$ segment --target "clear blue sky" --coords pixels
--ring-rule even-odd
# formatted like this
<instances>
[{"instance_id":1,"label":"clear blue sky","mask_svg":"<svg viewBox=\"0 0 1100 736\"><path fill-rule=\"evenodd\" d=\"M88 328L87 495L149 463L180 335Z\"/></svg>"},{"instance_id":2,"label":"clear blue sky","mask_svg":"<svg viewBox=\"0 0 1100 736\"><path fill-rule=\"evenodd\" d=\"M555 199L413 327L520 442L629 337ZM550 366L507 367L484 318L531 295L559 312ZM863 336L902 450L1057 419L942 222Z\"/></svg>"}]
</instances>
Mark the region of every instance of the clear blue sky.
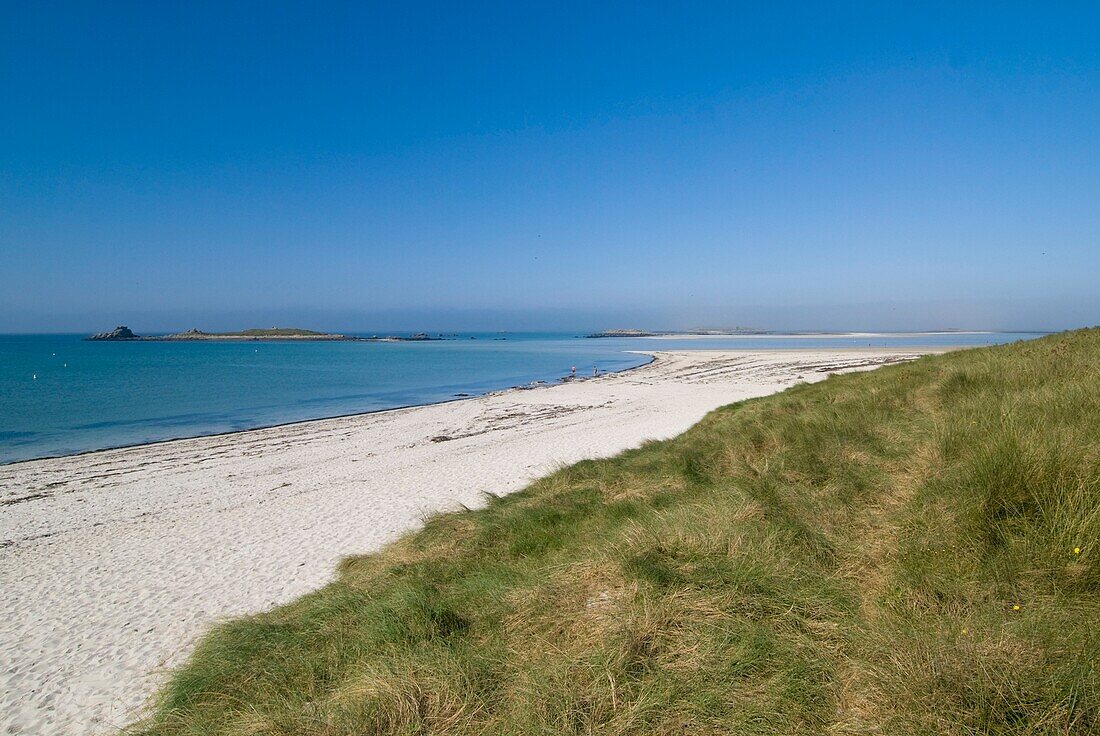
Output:
<instances>
[{"instance_id":1,"label":"clear blue sky","mask_svg":"<svg viewBox=\"0 0 1100 736\"><path fill-rule=\"evenodd\" d=\"M124 322L138 330L288 324L335 329L562 329L747 325L779 329L1060 328L1100 322L1100 16L1094 3L498 3L214 3L3 2L0 15L0 331L96 330Z\"/></svg>"}]
</instances>

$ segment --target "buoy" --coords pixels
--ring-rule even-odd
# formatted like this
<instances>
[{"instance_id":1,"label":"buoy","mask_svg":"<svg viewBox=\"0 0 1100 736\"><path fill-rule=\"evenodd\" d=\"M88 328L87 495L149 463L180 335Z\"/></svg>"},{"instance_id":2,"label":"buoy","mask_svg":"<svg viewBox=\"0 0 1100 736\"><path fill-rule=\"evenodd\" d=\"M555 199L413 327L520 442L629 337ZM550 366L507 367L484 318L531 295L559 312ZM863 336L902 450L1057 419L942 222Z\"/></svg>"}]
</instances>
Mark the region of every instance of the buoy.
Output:
<instances>
[{"instance_id":1,"label":"buoy","mask_svg":"<svg viewBox=\"0 0 1100 736\"><path fill-rule=\"evenodd\" d=\"M32 378L33 380L37 380L37 376L36 374L32 374Z\"/></svg>"}]
</instances>

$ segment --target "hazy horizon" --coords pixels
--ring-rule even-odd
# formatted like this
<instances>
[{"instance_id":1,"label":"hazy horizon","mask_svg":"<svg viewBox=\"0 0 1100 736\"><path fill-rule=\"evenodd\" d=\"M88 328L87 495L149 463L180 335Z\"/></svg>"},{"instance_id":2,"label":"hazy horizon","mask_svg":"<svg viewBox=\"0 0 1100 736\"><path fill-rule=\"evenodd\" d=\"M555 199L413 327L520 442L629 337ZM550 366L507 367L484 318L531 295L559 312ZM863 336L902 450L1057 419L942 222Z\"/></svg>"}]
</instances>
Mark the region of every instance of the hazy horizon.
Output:
<instances>
[{"instance_id":1,"label":"hazy horizon","mask_svg":"<svg viewBox=\"0 0 1100 736\"><path fill-rule=\"evenodd\" d=\"M773 308L748 308L732 311L740 317L707 320L619 310L596 313L559 311L517 310L383 310L374 313L284 309L226 312L196 310L184 316L145 311L128 314L106 314L81 320L43 318L32 322L37 327L22 329L7 327L0 316L0 334L89 334L106 331L123 324L140 334L165 334L193 328L209 331L274 327L294 327L333 332L359 333L392 332L594 332L613 329L639 329L663 331L748 328L784 332L921 332L951 330L1008 332L1048 332L1092 326L1085 308L1080 309L1079 322L1045 324L1033 316L1025 304L1004 305L1001 310L953 304L928 305L923 309L910 308L913 318L898 318L897 309L888 304L791 307L785 310ZM972 316L968 320L951 322L950 316L956 309Z\"/></svg>"}]
</instances>

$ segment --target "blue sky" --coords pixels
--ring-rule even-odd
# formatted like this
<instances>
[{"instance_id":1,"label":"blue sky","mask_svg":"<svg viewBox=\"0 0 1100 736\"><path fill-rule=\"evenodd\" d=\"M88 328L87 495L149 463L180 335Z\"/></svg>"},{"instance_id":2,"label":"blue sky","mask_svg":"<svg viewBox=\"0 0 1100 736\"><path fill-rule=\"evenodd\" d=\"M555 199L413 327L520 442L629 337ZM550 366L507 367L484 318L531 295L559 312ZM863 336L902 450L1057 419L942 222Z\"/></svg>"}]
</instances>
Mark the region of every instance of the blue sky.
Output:
<instances>
[{"instance_id":1,"label":"blue sky","mask_svg":"<svg viewBox=\"0 0 1100 736\"><path fill-rule=\"evenodd\" d=\"M1100 322L1100 12L1086 4L709 3L393 3L2 3L0 13L0 331L97 331L121 322L141 330L288 324L334 329L580 329L635 326L657 328L743 325L779 329L1060 328Z\"/></svg>"}]
</instances>

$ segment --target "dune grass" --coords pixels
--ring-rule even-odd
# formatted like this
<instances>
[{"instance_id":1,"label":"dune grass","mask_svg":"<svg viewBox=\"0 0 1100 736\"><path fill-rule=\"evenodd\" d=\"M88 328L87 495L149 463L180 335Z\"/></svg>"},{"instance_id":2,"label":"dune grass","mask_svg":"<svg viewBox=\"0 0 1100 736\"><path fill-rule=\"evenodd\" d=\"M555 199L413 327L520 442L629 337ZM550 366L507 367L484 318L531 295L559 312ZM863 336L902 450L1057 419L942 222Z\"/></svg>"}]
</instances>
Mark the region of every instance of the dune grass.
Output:
<instances>
[{"instance_id":1,"label":"dune grass","mask_svg":"<svg viewBox=\"0 0 1100 736\"><path fill-rule=\"evenodd\" d=\"M332 736L358 734L1087 734L1100 728L1100 329L933 357L868 373L845 375L717 410L683 435L599 461L580 462L478 510L442 515L378 554L346 560L335 583L278 610L225 624L210 633L162 692L149 719L133 728L135 734Z\"/></svg>"}]
</instances>

